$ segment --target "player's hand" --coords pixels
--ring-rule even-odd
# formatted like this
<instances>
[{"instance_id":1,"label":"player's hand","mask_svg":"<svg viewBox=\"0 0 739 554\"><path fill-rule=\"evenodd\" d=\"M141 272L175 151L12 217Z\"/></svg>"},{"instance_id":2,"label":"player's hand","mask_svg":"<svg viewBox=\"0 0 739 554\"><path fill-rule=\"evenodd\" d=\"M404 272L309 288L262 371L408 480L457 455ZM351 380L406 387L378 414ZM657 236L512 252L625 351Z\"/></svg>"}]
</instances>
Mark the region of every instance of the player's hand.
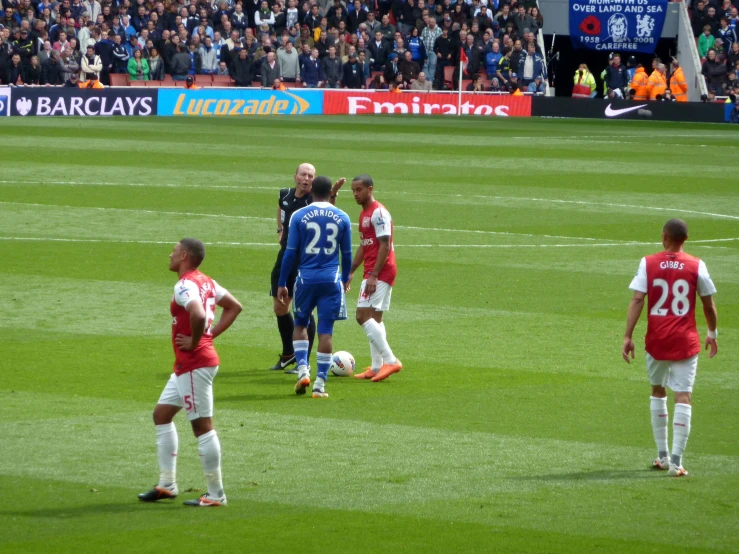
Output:
<instances>
[{"instance_id":1,"label":"player's hand","mask_svg":"<svg viewBox=\"0 0 739 554\"><path fill-rule=\"evenodd\" d=\"M176 337L175 342L180 351L192 351L196 347L192 343L192 337L181 334L178 334Z\"/></svg>"},{"instance_id":2,"label":"player's hand","mask_svg":"<svg viewBox=\"0 0 739 554\"><path fill-rule=\"evenodd\" d=\"M376 291L378 279L375 276L371 275L366 280L364 293L366 297L370 297Z\"/></svg>"},{"instance_id":3,"label":"player's hand","mask_svg":"<svg viewBox=\"0 0 739 554\"><path fill-rule=\"evenodd\" d=\"M630 363L629 355L631 356L631 360L635 358L635 346L633 340L630 338L624 338L624 341L622 351L622 355L624 360L628 363Z\"/></svg>"},{"instance_id":4,"label":"player's hand","mask_svg":"<svg viewBox=\"0 0 739 554\"><path fill-rule=\"evenodd\" d=\"M332 194L336 194L346 182L346 178L342 177L333 184L332 190Z\"/></svg>"},{"instance_id":5,"label":"player's hand","mask_svg":"<svg viewBox=\"0 0 739 554\"><path fill-rule=\"evenodd\" d=\"M716 339L708 337L706 338L705 349L709 350L710 347L709 358L713 358L717 353L718 350L717 343Z\"/></svg>"},{"instance_id":6,"label":"player's hand","mask_svg":"<svg viewBox=\"0 0 739 554\"><path fill-rule=\"evenodd\" d=\"M279 287L278 289L278 293L277 297L279 302L283 305L287 305L287 300L289 297L289 295L287 287Z\"/></svg>"},{"instance_id":7,"label":"player's hand","mask_svg":"<svg viewBox=\"0 0 739 554\"><path fill-rule=\"evenodd\" d=\"M345 292L349 292L350 290L350 284L353 279L354 272L350 272L348 279L344 285Z\"/></svg>"}]
</instances>

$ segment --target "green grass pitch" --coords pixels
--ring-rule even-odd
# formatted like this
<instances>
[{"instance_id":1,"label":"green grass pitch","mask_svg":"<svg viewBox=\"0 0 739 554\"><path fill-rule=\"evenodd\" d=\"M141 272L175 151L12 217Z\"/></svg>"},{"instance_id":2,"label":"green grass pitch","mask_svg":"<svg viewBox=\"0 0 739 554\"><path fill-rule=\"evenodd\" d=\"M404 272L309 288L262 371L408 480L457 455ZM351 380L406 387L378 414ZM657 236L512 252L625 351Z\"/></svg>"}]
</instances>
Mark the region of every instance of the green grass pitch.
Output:
<instances>
[{"instance_id":1,"label":"green grass pitch","mask_svg":"<svg viewBox=\"0 0 739 554\"><path fill-rule=\"evenodd\" d=\"M360 118L174 119L6 119L0 123L0 328L0 486L0 551L7 552L624 552L719 552L739 549L739 372L739 135L729 127L635 122L367 117ZM289 185L296 165L305 160L333 179L369 172L376 181L376 196L394 215L399 275L386 321L389 340L406 368L383 383L330 378L326 402L294 396L293 377L268 371L280 348L267 291L277 249L274 216L278 188ZM641 256L658 250L661 225L671 216L685 217L691 228L688 251L704 259L718 288L719 356L701 358L694 397L693 429L684 461L692 476L678 481L649 469L654 453L643 348L644 315L636 331L638 359L629 367L619 356L631 281ZM151 411L169 375L172 362L169 305L176 276L166 270L171 246L183 236L197 236L210 245L203 269L234 293L246 308L232 329L216 342L223 363L215 385L215 419L223 450L223 471L229 507L202 511L181 505L205 486L194 439L184 416L178 416L180 497L172 504L143 505L135 498L158 478ZM352 351L360 368L369 363L369 349L360 327L352 319L336 326L334 348ZM355 221L360 209L345 190L337 202Z\"/></svg>"}]
</instances>

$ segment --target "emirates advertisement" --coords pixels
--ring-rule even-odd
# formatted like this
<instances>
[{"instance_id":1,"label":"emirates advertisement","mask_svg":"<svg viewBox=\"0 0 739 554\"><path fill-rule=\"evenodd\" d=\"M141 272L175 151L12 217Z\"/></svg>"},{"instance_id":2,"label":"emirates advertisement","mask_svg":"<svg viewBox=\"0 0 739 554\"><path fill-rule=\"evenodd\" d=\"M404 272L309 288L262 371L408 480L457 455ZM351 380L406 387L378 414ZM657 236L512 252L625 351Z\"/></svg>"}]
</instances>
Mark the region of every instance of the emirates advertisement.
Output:
<instances>
[{"instance_id":1,"label":"emirates advertisement","mask_svg":"<svg viewBox=\"0 0 739 554\"><path fill-rule=\"evenodd\" d=\"M457 94L421 93L405 92L401 94L395 93L353 90L355 91L324 91L324 114L331 115L394 114L439 115L474 115L494 117L531 116L531 96L516 96L466 93L461 95L461 102Z\"/></svg>"}]
</instances>

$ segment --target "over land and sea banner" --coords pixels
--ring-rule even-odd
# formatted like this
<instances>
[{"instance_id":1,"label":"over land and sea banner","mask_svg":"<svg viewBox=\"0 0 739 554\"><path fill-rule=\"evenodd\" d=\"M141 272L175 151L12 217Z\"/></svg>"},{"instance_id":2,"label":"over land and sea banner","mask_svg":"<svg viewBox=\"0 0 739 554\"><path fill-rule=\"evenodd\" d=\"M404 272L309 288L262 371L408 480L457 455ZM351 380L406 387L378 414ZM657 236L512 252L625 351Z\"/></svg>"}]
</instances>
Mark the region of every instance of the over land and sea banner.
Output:
<instances>
[{"instance_id":1,"label":"over land and sea banner","mask_svg":"<svg viewBox=\"0 0 739 554\"><path fill-rule=\"evenodd\" d=\"M649 54L653 53L661 36L666 16L668 0L570 0L569 9L569 21L570 35L574 48L585 48L603 51L645 53Z\"/></svg>"}]
</instances>

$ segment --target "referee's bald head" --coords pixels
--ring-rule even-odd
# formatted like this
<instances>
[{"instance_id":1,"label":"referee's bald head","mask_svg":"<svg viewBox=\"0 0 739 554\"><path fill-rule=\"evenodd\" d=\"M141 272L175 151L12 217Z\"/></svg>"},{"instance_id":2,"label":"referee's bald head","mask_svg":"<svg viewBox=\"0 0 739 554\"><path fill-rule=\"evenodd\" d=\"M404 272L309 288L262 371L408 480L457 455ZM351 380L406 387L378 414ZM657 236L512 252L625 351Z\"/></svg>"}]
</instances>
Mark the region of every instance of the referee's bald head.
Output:
<instances>
[{"instance_id":1,"label":"referee's bald head","mask_svg":"<svg viewBox=\"0 0 739 554\"><path fill-rule=\"evenodd\" d=\"M311 164L306 162L307 163L301 163L296 169L295 174L297 175L301 173L301 171L310 171L314 176L316 171L315 167Z\"/></svg>"}]
</instances>

